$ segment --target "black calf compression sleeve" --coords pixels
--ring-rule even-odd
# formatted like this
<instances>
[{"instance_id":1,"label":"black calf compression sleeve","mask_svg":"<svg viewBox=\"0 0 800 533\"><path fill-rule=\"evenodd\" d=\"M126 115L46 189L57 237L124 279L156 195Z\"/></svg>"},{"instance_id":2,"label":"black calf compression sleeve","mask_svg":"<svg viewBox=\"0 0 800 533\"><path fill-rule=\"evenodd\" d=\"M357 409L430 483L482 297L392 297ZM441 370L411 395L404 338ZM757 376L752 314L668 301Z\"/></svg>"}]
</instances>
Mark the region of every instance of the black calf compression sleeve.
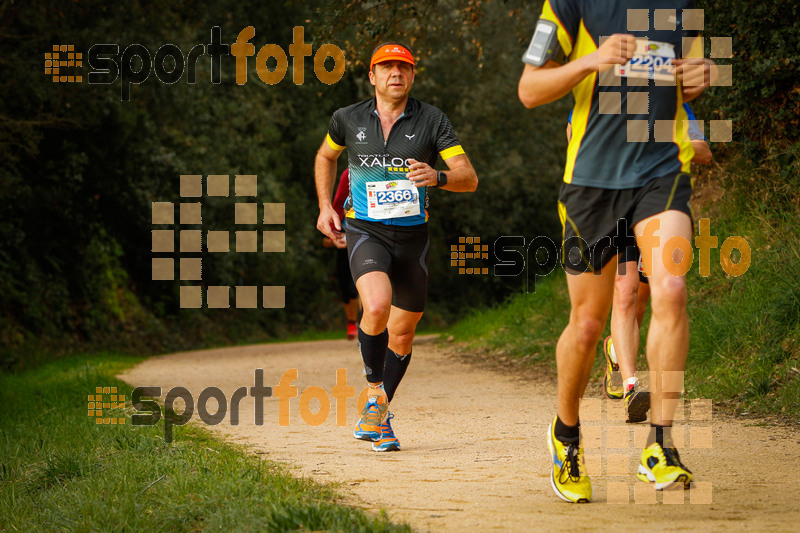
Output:
<instances>
[{"instance_id":1,"label":"black calf compression sleeve","mask_svg":"<svg viewBox=\"0 0 800 533\"><path fill-rule=\"evenodd\" d=\"M411 353L401 357L390 349L387 348L384 371L384 387L390 402L410 363Z\"/></svg>"},{"instance_id":2,"label":"black calf compression sleeve","mask_svg":"<svg viewBox=\"0 0 800 533\"><path fill-rule=\"evenodd\" d=\"M362 358L365 366L367 382L376 383L384 380L384 365L388 343L388 331L385 330L377 335L369 335L363 332L359 326L358 333L358 337Z\"/></svg>"}]
</instances>

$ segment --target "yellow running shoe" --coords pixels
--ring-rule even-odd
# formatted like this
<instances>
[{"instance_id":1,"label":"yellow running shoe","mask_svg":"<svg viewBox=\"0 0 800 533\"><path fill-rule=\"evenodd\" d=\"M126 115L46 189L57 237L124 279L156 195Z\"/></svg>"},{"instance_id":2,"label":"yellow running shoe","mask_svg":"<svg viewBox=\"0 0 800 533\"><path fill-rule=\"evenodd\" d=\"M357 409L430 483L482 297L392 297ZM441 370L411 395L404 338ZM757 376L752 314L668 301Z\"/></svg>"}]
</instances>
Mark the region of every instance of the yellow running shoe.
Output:
<instances>
[{"instance_id":1,"label":"yellow running shoe","mask_svg":"<svg viewBox=\"0 0 800 533\"><path fill-rule=\"evenodd\" d=\"M677 482L683 483L685 489L689 489L693 476L690 470L682 464L676 448L663 448L657 443L653 443L644 449L641 458L641 463L638 470L638 478L643 481L652 482L656 490L662 490Z\"/></svg>"},{"instance_id":2,"label":"yellow running shoe","mask_svg":"<svg viewBox=\"0 0 800 533\"><path fill-rule=\"evenodd\" d=\"M548 428L548 444L553 462L553 466L551 474L551 485L556 494L564 500L573 503L589 503L592 496L592 488L583 459L583 449L580 443L563 443L554 436L555 418Z\"/></svg>"},{"instance_id":3,"label":"yellow running shoe","mask_svg":"<svg viewBox=\"0 0 800 533\"><path fill-rule=\"evenodd\" d=\"M624 393L623 389L622 376L619 369L619 365L613 362L611 355L612 350L614 350L612 337L608 336L605 340L603 346L607 364L604 376L603 383L604 392L607 398L612 399L622 399Z\"/></svg>"}]
</instances>

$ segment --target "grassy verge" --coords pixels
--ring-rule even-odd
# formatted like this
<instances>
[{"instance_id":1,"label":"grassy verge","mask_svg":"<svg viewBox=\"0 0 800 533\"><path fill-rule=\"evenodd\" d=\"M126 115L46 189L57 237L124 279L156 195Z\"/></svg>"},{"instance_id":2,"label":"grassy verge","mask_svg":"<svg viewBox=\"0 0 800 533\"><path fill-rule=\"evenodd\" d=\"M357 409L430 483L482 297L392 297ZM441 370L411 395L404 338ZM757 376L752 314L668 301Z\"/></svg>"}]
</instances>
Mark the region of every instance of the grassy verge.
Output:
<instances>
[{"instance_id":1,"label":"grassy verge","mask_svg":"<svg viewBox=\"0 0 800 533\"><path fill-rule=\"evenodd\" d=\"M569 304L566 286L563 275L556 274L537 280L535 293L513 295L502 305L492 309L477 311L448 330L454 339L465 343L465 349L484 358L497 358L502 360L519 358L527 364L539 366L543 370L555 370L555 348L556 342L567 321L569 314Z\"/></svg>"},{"instance_id":2,"label":"grassy verge","mask_svg":"<svg viewBox=\"0 0 800 533\"><path fill-rule=\"evenodd\" d=\"M98 386L114 386L130 400L131 388L113 376L142 359L105 355L65 358L21 374L0 376L0 514L3 530L96 530L107 531L134 530L162 531L229 530L280 531L307 530L391 531L408 529L339 503L335 488L290 476L280 465L249 456L242 450L213 438L206 429L188 426L176 428L176 440L170 445L163 442L163 427L97 426L87 414L87 397Z\"/></svg>"},{"instance_id":3,"label":"grassy verge","mask_svg":"<svg viewBox=\"0 0 800 533\"><path fill-rule=\"evenodd\" d=\"M325 340L336 340L345 338L344 326L335 329L319 330L308 329L302 332L284 333L280 336L270 336L262 332L239 336L228 334L224 335L216 331L206 332L202 337L198 335L193 343L184 343L180 341L169 343L155 341L151 343L141 342L130 342L126 336L120 336L112 343L75 343L73 338L54 338L44 335L39 339L27 343L15 350L15 355L3 354L0 346L0 373L16 373L28 371L62 358L78 357L85 353L101 353L113 351L119 356L129 357L142 353L156 354L198 350L205 350L262 344L294 342L307 342ZM119 347L108 348L111 344Z\"/></svg>"},{"instance_id":4,"label":"grassy verge","mask_svg":"<svg viewBox=\"0 0 800 533\"><path fill-rule=\"evenodd\" d=\"M737 413L752 412L764 415L778 415L800 423L800 271L800 254L797 249L800 234L800 142L786 151L769 157L757 165L741 157L735 157L706 177L701 186L721 188L720 197L704 205L705 215L712 220L711 233L720 236L719 245L728 236L743 236L751 246L751 264L746 273L738 277L727 276L721 266L726 260L716 249L711 256L711 275L705 279L697 275L695 267L689 281L691 292L689 310L692 325L688 387L695 395L712 398Z\"/></svg>"},{"instance_id":5,"label":"grassy verge","mask_svg":"<svg viewBox=\"0 0 800 533\"><path fill-rule=\"evenodd\" d=\"M711 251L711 273L706 277L699 275L699 255L695 249L695 261L687 276L689 291L690 349L685 386L688 397L711 398L719 406L732 412L779 416L800 423L800 255L796 246L800 239L800 170L797 155L799 144L791 148L795 155L779 166L769 159L757 165L741 157L735 157L698 179L698 201L695 206L696 219L705 217L711 219L711 234L719 238L718 247ZM559 271L537 284L535 293L517 295L498 307L477 312L449 330L455 340L464 342L465 351L482 353L490 359L523 359L525 363L550 372L555 369L555 343L568 319L569 306L564 273ZM723 267L727 257L720 257L720 248L729 236L744 236L751 249L751 265L743 275L735 277L727 274ZM599 347L593 377L601 380L603 356ZM649 310L641 331L644 340L649 322ZM640 355L639 369L646 369L644 357ZM735 250L732 255L734 263L741 257Z\"/></svg>"}]
</instances>

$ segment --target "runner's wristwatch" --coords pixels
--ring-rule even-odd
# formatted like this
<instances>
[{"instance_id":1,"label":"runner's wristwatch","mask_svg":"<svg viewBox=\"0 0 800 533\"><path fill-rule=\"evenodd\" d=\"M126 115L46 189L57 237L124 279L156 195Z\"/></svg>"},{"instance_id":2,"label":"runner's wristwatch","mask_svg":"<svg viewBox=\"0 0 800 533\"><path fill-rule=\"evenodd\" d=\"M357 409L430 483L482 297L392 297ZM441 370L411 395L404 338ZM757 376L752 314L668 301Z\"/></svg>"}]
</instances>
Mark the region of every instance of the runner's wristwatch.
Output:
<instances>
[{"instance_id":1,"label":"runner's wristwatch","mask_svg":"<svg viewBox=\"0 0 800 533\"><path fill-rule=\"evenodd\" d=\"M446 185L447 183L447 174L443 171L438 171L437 176L437 183L436 187L441 187Z\"/></svg>"}]
</instances>

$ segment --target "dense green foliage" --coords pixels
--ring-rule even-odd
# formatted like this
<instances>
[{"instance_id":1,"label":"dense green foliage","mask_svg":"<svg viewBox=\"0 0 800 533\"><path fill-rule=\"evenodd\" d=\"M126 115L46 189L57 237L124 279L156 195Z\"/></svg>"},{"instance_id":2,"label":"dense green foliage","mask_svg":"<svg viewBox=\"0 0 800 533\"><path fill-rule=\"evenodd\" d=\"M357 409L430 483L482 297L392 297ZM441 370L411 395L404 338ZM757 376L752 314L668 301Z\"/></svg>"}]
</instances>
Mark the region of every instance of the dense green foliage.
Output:
<instances>
[{"instance_id":1,"label":"dense green foliage","mask_svg":"<svg viewBox=\"0 0 800 533\"><path fill-rule=\"evenodd\" d=\"M524 115L515 95L520 51L537 11L473 2L463 8L426 1L418 11L393 5L399 18L382 22L365 13L344 23L328 3L287 3L257 11L236 4L194 0L186 3L140 2L125 7L90 0L58 5L44 2L2 3L0 62L5 73L0 108L0 300L0 364L12 368L52 356L53 352L84 345L156 350L262 339L337 325L342 319L333 283L333 253L320 247L321 236L314 227L317 211L312 175L313 158L333 110L371 95L363 62L377 41L416 34L410 41L421 56L414 96L442 107L450 116L481 178L480 193L472 196L433 192L431 214L434 247L429 315L435 325L451 319L470 305L495 303L512 289L497 278L456 276L449 265L449 245L461 236L476 235L488 240L502 234L553 233L558 224L551 206L560 173L563 119L568 102ZM258 174L260 202L286 202L286 254L203 254L203 285L286 285L285 310L179 310L179 282L151 281L151 202L178 200L180 174ZM233 43L242 27L255 26L254 47L275 42L287 51L294 26L303 26L314 49L326 41L342 46L348 58L344 79L330 87L314 79L310 58L306 62L306 83L293 85L290 73L275 87L260 83L251 57L247 85L234 83L234 57L222 58L222 84L211 84L208 56L197 61L197 83L162 84L152 73L146 83L131 86L131 101L120 101L120 80L108 85L54 83L42 71L43 57L54 43L72 44L85 53L95 43L142 44L153 54L165 43L174 43L186 54L196 43L209 43L211 26L222 27L222 42ZM204 199L203 229L233 230L233 198Z\"/></svg>"},{"instance_id":2,"label":"dense green foliage","mask_svg":"<svg viewBox=\"0 0 800 533\"><path fill-rule=\"evenodd\" d=\"M319 83L271 88L251 80L245 87L234 84L232 57L222 61L223 84L210 84L208 58L198 61L198 84L163 85L153 76L141 86L133 85L131 101L120 101L120 80L111 85L55 84L41 72L43 54L54 43L68 42L84 52L94 43L144 44L152 53L165 43L175 43L185 52L198 43L208 43L212 25L224 26L223 41L232 42L240 29L250 24L257 27L256 45L290 41L292 25L301 24L307 14L302 6L287 7L281 13L250 11L239 5L221 6L209 1L180 6L162 2L136 4L123 8L92 1L60 6L41 3L3 4L3 60L16 74L6 78L0 114L5 124L0 175L0 232L4 244L0 258L1 330L10 363L27 355L26 348L43 340L47 349L67 339L105 344L165 348L202 343L225 332L234 340L278 334L287 323L313 323L313 308L330 298L319 288L326 283L327 269L313 223L312 158L334 101L349 93L347 82L331 87ZM151 201L178 201L179 174L258 174L260 202L286 202L287 251L278 260L261 254L203 254L203 280L207 285L286 284L287 300L302 303L280 311L178 312L178 282L151 282ZM208 200L203 219L206 229L233 229L233 208L231 199ZM302 105L312 99L321 105Z\"/></svg>"},{"instance_id":3,"label":"dense green foliage","mask_svg":"<svg viewBox=\"0 0 800 533\"><path fill-rule=\"evenodd\" d=\"M693 393L725 403L737 410L790 416L796 421L800 421L800 288L796 281L800 273L800 257L796 245L800 236L800 160L795 144L792 164L787 168L780 168L772 160L757 164L740 155L733 155L719 172L708 177L710 186L717 186L726 192L717 205L708 206L713 222L712 232L721 235L742 235L752 246L752 262L748 271L738 279L728 276L720 269L713 269L709 278L691 277L690 315L692 327L691 363ZM712 257L712 265L718 265L718 251Z\"/></svg>"},{"instance_id":4,"label":"dense green foliage","mask_svg":"<svg viewBox=\"0 0 800 533\"><path fill-rule=\"evenodd\" d=\"M410 44L419 58L414 96L441 107L449 116L481 179L477 193L468 195L431 191L432 277L425 327L437 328L460 317L470 308L492 305L525 286L518 278L458 275L450 265L450 246L462 236L478 236L486 244L503 235L558 237L558 223L554 207L565 153L564 122L572 98L525 111L515 95L522 54L542 2L468 0L404 2L288 2L256 10L235 3L194 0L178 4L153 0L118 7L94 0L80 0L66 4L36 1L0 3L0 67L4 73L0 101L0 367L19 367L81 345L153 350L278 338L297 332L338 327L343 320L334 289L332 254L320 246L312 164L332 110L371 96L365 62L375 43L397 38ZM286 254L203 254L203 285L286 285L285 310L179 310L179 281L151 281L151 202L178 200L180 174L258 174L260 202L286 202ZM712 148L754 168L769 160L788 194L797 151L800 87L796 82L798 7L776 1L727 3L704 0L706 36L731 36L734 56L718 62L732 65L734 86L713 88L693 105L699 119L732 119L734 144ZM199 43L209 43L212 26L221 26L223 43L234 43L241 28L255 26L254 48L273 42L288 50L294 26L303 26L314 51L325 42L344 49L348 67L341 81L329 87L314 78L311 58L306 59L304 85L294 85L290 72L278 85L268 86L256 78L254 57L248 62L248 82L240 87L234 80L234 57L222 58L222 84L211 84L208 56L197 61L197 83L162 84L152 75L143 85L133 85L131 101L120 101L120 80L108 85L54 83L42 73L43 55L56 43L72 44L85 52L95 43L142 44L153 53L168 42L186 52ZM233 197L205 199L203 229L233 229ZM747 193L748 183L735 183Z\"/></svg>"},{"instance_id":5,"label":"dense green foliage","mask_svg":"<svg viewBox=\"0 0 800 533\"><path fill-rule=\"evenodd\" d=\"M774 145L780 146L800 140L800 74L797 69L800 59L800 4L789 2L747 0L732 2L717 0L701 0L697 5L705 10L706 54L710 53L711 37L731 37L734 56L730 59L718 59L719 64L732 65L733 81L732 87L713 87L699 104L707 119L729 119L733 121L736 149L746 151L750 157L757 158L775 154Z\"/></svg>"},{"instance_id":6,"label":"dense green foliage","mask_svg":"<svg viewBox=\"0 0 800 533\"><path fill-rule=\"evenodd\" d=\"M195 426L176 427L176 440L170 445L163 441L163 427L100 426L86 415L86 397L98 386L115 386L130 399L131 387L113 377L141 358L125 358L116 353L91 357L81 356L64 359L21 374L0 376L0 399L4 408L0 423L0 523L3 529L55 531L197 531L201 530L248 531L408 531L406 527L391 525L382 517L369 517L362 511L338 504L339 497L332 487L292 477L281 465L249 455L212 437L208 430Z\"/></svg>"}]
</instances>

